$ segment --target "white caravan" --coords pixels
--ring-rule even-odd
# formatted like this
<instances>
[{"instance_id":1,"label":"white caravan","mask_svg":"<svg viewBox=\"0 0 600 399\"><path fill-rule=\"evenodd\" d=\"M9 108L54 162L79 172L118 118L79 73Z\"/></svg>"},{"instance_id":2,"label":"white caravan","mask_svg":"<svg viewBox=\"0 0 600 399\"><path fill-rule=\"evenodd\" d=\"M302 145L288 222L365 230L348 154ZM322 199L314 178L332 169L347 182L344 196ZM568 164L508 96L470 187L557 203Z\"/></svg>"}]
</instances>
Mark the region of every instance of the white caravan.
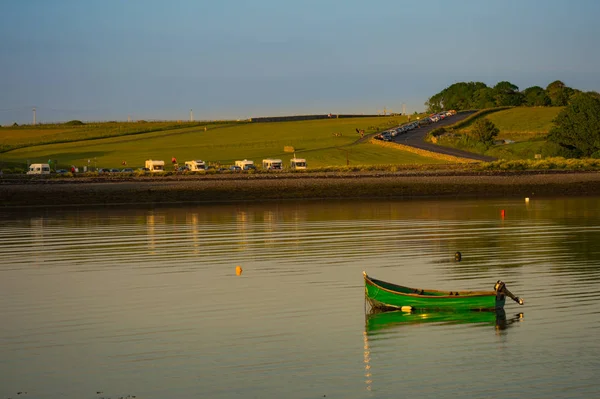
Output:
<instances>
[{"instance_id":1,"label":"white caravan","mask_svg":"<svg viewBox=\"0 0 600 399\"><path fill-rule=\"evenodd\" d=\"M256 169L256 168L253 161L251 160L243 159L245 160L236 160L234 165L240 167L241 170L245 170Z\"/></svg>"},{"instance_id":2,"label":"white caravan","mask_svg":"<svg viewBox=\"0 0 600 399\"><path fill-rule=\"evenodd\" d=\"M145 167L151 172L163 172L165 164L163 160L146 160L145 163Z\"/></svg>"},{"instance_id":3,"label":"white caravan","mask_svg":"<svg viewBox=\"0 0 600 399\"><path fill-rule=\"evenodd\" d=\"M262 168L268 170L281 170L282 168L282 160L280 159L263 159L262 164Z\"/></svg>"},{"instance_id":4,"label":"white caravan","mask_svg":"<svg viewBox=\"0 0 600 399\"><path fill-rule=\"evenodd\" d=\"M28 174L50 174L50 168L49 164L31 164L27 173Z\"/></svg>"},{"instance_id":5,"label":"white caravan","mask_svg":"<svg viewBox=\"0 0 600 399\"><path fill-rule=\"evenodd\" d=\"M305 159L299 158L292 158L290 161L290 165L291 169L296 170L300 170L305 169L307 168L306 161Z\"/></svg>"},{"instance_id":6,"label":"white caravan","mask_svg":"<svg viewBox=\"0 0 600 399\"><path fill-rule=\"evenodd\" d=\"M202 171L206 170L206 164L204 161L200 160L194 160L190 161L185 161L185 166L191 171Z\"/></svg>"}]
</instances>

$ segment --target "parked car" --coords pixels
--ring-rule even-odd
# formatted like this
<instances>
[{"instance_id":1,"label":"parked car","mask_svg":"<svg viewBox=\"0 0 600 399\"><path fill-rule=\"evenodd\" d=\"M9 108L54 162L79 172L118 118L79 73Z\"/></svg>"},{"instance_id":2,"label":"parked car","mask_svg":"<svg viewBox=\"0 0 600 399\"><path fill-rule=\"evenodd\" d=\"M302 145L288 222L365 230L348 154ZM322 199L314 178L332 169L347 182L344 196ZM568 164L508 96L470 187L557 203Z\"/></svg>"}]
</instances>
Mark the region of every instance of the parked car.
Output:
<instances>
[{"instance_id":1,"label":"parked car","mask_svg":"<svg viewBox=\"0 0 600 399\"><path fill-rule=\"evenodd\" d=\"M100 168L96 171L99 173L110 173L110 169L102 168Z\"/></svg>"},{"instance_id":2,"label":"parked car","mask_svg":"<svg viewBox=\"0 0 600 399\"><path fill-rule=\"evenodd\" d=\"M189 172L190 170L188 166L181 166L179 167L178 167L177 171L180 172Z\"/></svg>"},{"instance_id":3,"label":"parked car","mask_svg":"<svg viewBox=\"0 0 600 399\"><path fill-rule=\"evenodd\" d=\"M121 173L132 173L135 171L131 168L125 168L121 170Z\"/></svg>"},{"instance_id":4,"label":"parked car","mask_svg":"<svg viewBox=\"0 0 600 399\"><path fill-rule=\"evenodd\" d=\"M144 172L150 172L150 169L146 167L142 167L137 169L139 170L137 171Z\"/></svg>"},{"instance_id":5,"label":"parked car","mask_svg":"<svg viewBox=\"0 0 600 399\"><path fill-rule=\"evenodd\" d=\"M240 166L234 165L232 165L229 169L229 170L237 172L242 170Z\"/></svg>"},{"instance_id":6,"label":"parked car","mask_svg":"<svg viewBox=\"0 0 600 399\"><path fill-rule=\"evenodd\" d=\"M56 173L59 174L64 174L69 173L69 171L65 169L60 169L56 170Z\"/></svg>"},{"instance_id":7,"label":"parked car","mask_svg":"<svg viewBox=\"0 0 600 399\"><path fill-rule=\"evenodd\" d=\"M119 169L113 168L108 171L111 173L120 173L121 171Z\"/></svg>"}]
</instances>

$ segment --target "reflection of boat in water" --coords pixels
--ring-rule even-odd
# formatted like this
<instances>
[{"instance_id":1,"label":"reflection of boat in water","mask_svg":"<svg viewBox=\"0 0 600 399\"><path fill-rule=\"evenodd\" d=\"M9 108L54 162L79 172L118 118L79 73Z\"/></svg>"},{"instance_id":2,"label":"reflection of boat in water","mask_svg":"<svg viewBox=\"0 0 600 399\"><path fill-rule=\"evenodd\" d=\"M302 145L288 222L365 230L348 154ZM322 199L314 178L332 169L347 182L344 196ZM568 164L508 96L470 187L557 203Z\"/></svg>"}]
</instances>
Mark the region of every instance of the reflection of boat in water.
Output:
<instances>
[{"instance_id":1,"label":"reflection of boat in water","mask_svg":"<svg viewBox=\"0 0 600 399\"><path fill-rule=\"evenodd\" d=\"M401 329L412 326L426 325L433 328L437 326L454 325L482 326L484 331L488 329L495 331L495 335L501 336L506 334L505 330L511 325L523 320L523 313L518 313L508 318L504 309L499 309L491 311L461 311L457 312L447 311L421 311L413 310L408 312L399 310L387 311L372 309L370 313L366 313L365 328L363 335L363 355L365 384L368 391L373 391L373 376L371 356L373 351L372 344L378 341L379 349L385 352L389 351L389 347L397 347L389 344L386 338L395 336L395 334L388 334L388 330Z\"/></svg>"},{"instance_id":2,"label":"reflection of boat in water","mask_svg":"<svg viewBox=\"0 0 600 399\"><path fill-rule=\"evenodd\" d=\"M412 288L391 283L370 277L363 271L365 286L365 294L368 301L373 308L388 310L399 309L413 309L461 310L486 310L503 309L505 302L505 296L509 297L523 306L523 300L515 296L508 290L503 282L499 281L495 284L494 291L447 291Z\"/></svg>"},{"instance_id":3,"label":"reflection of boat in water","mask_svg":"<svg viewBox=\"0 0 600 399\"><path fill-rule=\"evenodd\" d=\"M407 312L398 310L394 311L380 311L374 310L366 315L366 332L369 333L388 328L397 326L429 323L448 324L479 324L493 326L495 325L497 329L505 329L509 325L516 321L520 321L523 317L522 312L507 319L505 309L498 309L494 311L472 311L450 312L413 311Z\"/></svg>"}]
</instances>

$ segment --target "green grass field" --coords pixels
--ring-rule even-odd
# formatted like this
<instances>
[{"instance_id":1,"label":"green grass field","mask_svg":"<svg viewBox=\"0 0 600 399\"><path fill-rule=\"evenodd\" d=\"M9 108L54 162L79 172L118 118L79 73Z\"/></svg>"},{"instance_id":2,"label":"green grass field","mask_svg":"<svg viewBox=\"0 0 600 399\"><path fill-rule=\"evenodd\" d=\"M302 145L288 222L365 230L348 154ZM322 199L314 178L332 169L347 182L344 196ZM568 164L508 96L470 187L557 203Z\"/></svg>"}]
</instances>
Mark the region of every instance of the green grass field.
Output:
<instances>
[{"instance_id":1,"label":"green grass field","mask_svg":"<svg viewBox=\"0 0 600 399\"><path fill-rule=\"evenodd\" d=\"M301 121L258 123L228 121L216 122L118 122L92 123L75 126L63 124L10 127L0 127L0 168L25 168L27 163L57 161L57 168L66 168L71 165L110 168L120 168L125 160L128 167L143 167L146 159L162 159L167 165L174 156L181 163L194 159L201 159L212 165L230 165L239 159L251 159L259 166L263 158L281 158L286 166L294 153L284 152L284 147L293 146L297 157L306 158L310 169L332 166L431 164L439 164L448 162L358 141L360 137L355 129L364 129L367 135L407 122L407 116L329 119ZM553 120L562 109L558 107L518 107L485 115L501 130L497 138L515 140L514 144L492 146L485 154L504 159L529 159L541 151ZM458 131L464 133L470 129L472 123Z\"/></svg>"},{"instance_id":2,"label":"green grass field","mask_svg":"<svg viewBox=\"0 0 600 399\"><path fill-rule=\"evenodd\" d=\"M445 145L453 146L469 151L476 152L501 159L511 160L524 159L533 159L536 154L541 154L546 143L546 137L553 125L552 121L564 107L516 107L485 115L500 131L496 139L500 140L511 140L515 143L494 145L486 151L479 150L462 146L459 142L441 143ZM462 134L468 133L477 119L473 119L466 127L458 129L457 133Z\"/></svg>"},{"instance_id":3,"label":"green grass field","mask_svg":"<svg viewBox=\"0 0 600 399\"><path fill-rule=\"evenodd\" d=\"M168 164L173 156L182 164L186 160L201 159L213 165L232 165L236 159L252 159L259 165L264 158L281 158L287 166L294 153L284 152L284 147L293 146L297 157L306 158L309 168L350 165L368 165L437 164L445 162L402 151L380 147L366 142L356 143L360 137L355 129L364 129L367 135L406 122L406 117L392 117L347 118L286 122L257 123L183 124L159 122L155 125L151 122L136 126L126 123L114 123L74 126L55 125L39 127L0 128L0 142L6 146L29 145L0 154L0 161L5 165L20 165L24 167L27 163L46 162L50 159L58 161L58 168L71 165L112 168L121 166L124 160L129 167L142 167L146 159L162 159Z\"/></svg>"},{"instance_id":4,"label":"green grass field","mask_svg":"<svg viewBox=\"0 0 600 399\"><path fill-rule=\"evenodd\" d=\"M510 139L516 141L523 141L538 137L547 135L552 126L552 121L564 107L518 107L500 111L487 115L486 118L493 122L500 131L498 137L500 139ZM468 131L472 125L472 123L463 130Z\"/></svg>"}]
</instances>

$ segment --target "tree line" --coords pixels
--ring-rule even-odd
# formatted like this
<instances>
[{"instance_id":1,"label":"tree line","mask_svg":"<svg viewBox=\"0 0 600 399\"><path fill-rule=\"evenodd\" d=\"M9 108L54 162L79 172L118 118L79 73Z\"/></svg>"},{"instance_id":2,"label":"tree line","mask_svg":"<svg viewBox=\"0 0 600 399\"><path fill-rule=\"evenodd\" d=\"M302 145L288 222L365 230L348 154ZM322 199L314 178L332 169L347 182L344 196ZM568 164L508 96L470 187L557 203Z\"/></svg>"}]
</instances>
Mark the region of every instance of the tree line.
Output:
<instances>
[{"instance_id":1,"label":"tree line","mask_svg":"<svg viewBox=\"0 0 600 399\"><path fill-rule=\"evenodd\" d=\"M428 112L433 113L453 109L458 110L480 109L507 106L567 106L575 96L582 93L581 91L567 86L560 80L556 80L548 85L545 89L539 86L532 86L522 91L515 85L507 81L498 82L495 86L489 87L483 82L461 82L455 83L429 98L425 103ZM600 96L597 92L588 92L592 95Z\"/></svg>"}]
</instances>

